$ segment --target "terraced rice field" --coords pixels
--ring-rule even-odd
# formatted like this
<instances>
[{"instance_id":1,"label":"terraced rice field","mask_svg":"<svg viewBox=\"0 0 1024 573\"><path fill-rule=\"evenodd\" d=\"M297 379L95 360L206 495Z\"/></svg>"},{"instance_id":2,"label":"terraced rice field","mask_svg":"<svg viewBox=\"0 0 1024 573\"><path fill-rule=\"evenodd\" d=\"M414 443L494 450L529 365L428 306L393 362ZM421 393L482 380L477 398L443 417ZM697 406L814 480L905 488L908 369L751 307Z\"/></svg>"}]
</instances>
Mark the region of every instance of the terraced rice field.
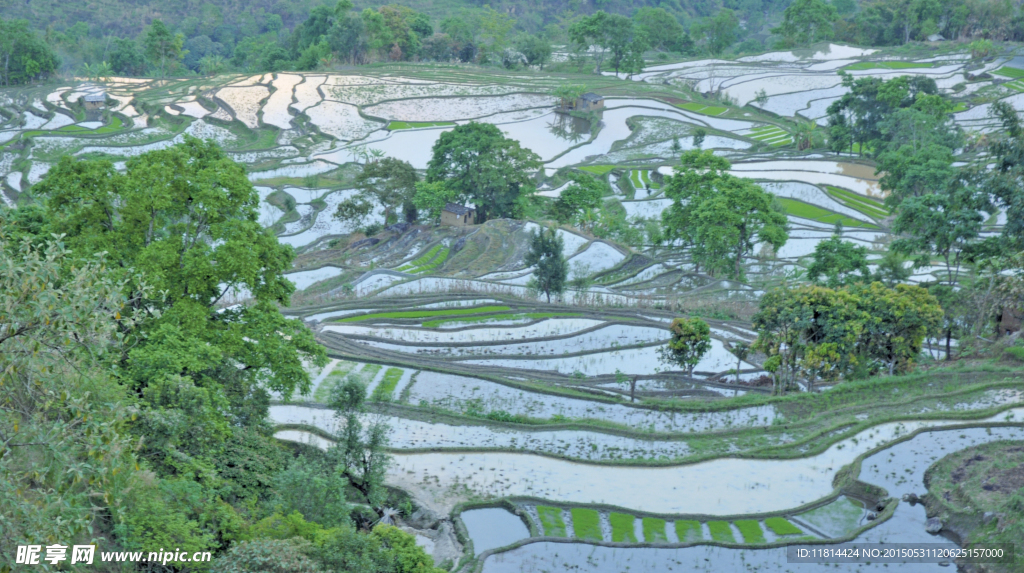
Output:
<instances>
[{"instance_id":1,"label":"terraced rice field","mask_svg":"<svg viewBox=\"0 0 1024 573\"><path fill-rule=\"evenodd\" d=\"M632 78L593 75L591 88L608 96L598 125L568 125L553 112L555 88L576 77L462 66L452 68L397 64L345 73L287 73L106 84L113 110L84 119L75 100L93 85L37 86L0 91L0 196L14 206L62 155L91 155L115 162L183 141L186 134L214 139L246 168L257 186L259 221L297 250L296 269L286 276L298 289L284 314L307 323L332 360L325 368L311 370L312 389L307 395L274 396L270 414L277 438L328 448L338 436L338 421L328 407L333 391L349 379L364 385L372 415L390 424L388 485L409 492L416 504L467 530L466 571L662 571L713 567L722 571L775 570L790 543L878 542L946 542L923 533L924 509L898 501L903 493L923 493L923 470L946 449L1024 436L1024 386L1018 373L1001 367L977 375L937 368L915 378L844 382L822 392L773 396L764 356L752 352L741 361L732 350L757 338L748 319L760 294L802 269L814 247L842 222L845 238L881 257L890 239L888 212L870 159L794 147L797 116L820 121L829 103L845 93L838 70L862 76L920 75L934 78L943 94L964 81L966 55L932 61L880 59L874 50L829 44L732 60L699 60L651 66ZM439 134L471 119L491 123L542 157L543 166L530 177L548 193L527 203L530 221L499 219L463 228L420 223L356 235L384 219L380 208L354 226L332 217L363 165L379 155L407 160L422 174ZM777 196L791 217L790 241L775 255L758 253L743 261L746 283L710 276L694 266L685 247L653 239L648 226L672 203L660 191L697 129L706 131L704 148L731 159L733 175L749 178ZM637 238L629 242L599 232L608 219L559 229L573 285L551 303L527 286L535 271L523 262L530 234L550 222L546 209L577 169L613 184L602 217L614 212ZM713 343L691 375L661 357L672 319L689 315L707 318ZM996 89L967 82L955 118L965 128L985 127ZM1024 72L999 55L969 72L1002 75L1009 90L1024 91ZM728 95L705 106L692 90ZM921 268L911 281L931 280L933 270ZM1003 100L1024 110L1019 93ZM639 193L624 197L626 181ZM994 214L993 230L1006 221Z\"/></svg>"}]
</instances>

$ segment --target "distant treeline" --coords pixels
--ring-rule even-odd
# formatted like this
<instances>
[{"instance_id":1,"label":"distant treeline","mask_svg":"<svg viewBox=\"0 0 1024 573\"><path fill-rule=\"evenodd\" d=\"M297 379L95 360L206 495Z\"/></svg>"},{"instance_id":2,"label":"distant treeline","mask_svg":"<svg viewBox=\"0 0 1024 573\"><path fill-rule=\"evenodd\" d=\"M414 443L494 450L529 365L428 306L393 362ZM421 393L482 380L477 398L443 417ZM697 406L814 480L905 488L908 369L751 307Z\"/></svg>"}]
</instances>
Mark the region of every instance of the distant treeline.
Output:
<instances>
[{"instance_id":1,"label":"distant treeline","mask_svg":"<svg viewBox=\"0 0 1024 573\"><path fill-rule=\"evenodd\" d=\"M926 40L937 33L950 40L1024 40L1024 13L1018 4L1004 0L830 0L726 0L722 3L670 0L654 6L616 0L538 2L533 0L514 0L489 4L471 1L408 0L402 4L363 6L350 0L323 4L309 0L234 2L186 2L173 6L121 1L73 11L66 3L36 1L5 10L5 18L25 18L0 23L5 32L0 40L0 84L20 83L56 72L91 75L181 75L239 71L313 70L386 61L461 61L512 68L525 65L542 67L550 62L554 46L565 46L566 55L558 60L581 69L592 62L599 69L604 57L593 58L586 50L591 44L603 47L614 67L632 70L655 52L690 55L752 53L774 48L790 48L827 40L874 46L888 46Z\"/></svg>"}]
</instances>

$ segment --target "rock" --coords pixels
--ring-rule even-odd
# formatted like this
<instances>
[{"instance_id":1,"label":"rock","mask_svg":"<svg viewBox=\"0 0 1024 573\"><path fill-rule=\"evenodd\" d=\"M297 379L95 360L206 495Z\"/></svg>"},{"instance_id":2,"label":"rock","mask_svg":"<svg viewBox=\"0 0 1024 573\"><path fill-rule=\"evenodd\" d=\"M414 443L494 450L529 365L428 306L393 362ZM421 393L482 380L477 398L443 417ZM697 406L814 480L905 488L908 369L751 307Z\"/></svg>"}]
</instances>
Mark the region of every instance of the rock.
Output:
<instances>
[{"instance_id":1,"label":"rock","mask_svg":"<svg viewBox=\"0 0 1024 573\"><path fill-rule=\"evenodd\" d=\"M866 518L869 521L874 521L879 516L874 512L869 512Z\"/></svg>"},{"instance_id":2,"label":"rock","mask_svg":"<svg viewBox=\"0 0 1024 573\"><path fill-rule=\"evenodd\" d=\"M943 528L943 524L941 520L936 517L932 517L927 520L925 529L928 533L935 534L939 533Z\"/></svg>"},{"instance_id":3,"label":"rock","mask_svg":"<svg viewBox=\"0 0 1024 573\"><path fill-rule=\"evenodd\" d=\"M902 501L907 502L913 505L921 502L920 498L916 494L912 493L907 493L902 496Z\"/></svg>"},{"instance_id":4,"label":"rock","mask_svg":"<svg viewBox=\"0 0 1024 573\"><path fill-rule=\"evenodd\" d=\"M440 522L440 518L436 513L429 509L420 507L409 516L402 520L411 527L419 529L431 529Z\"/></svg>"},{"instance_id":5,"label":"rock","mask_svg":"<svg viewBox=\"0 0 1024 573\"><path fill-rule=\"evenodd\" d=\"M402 223L397 223L387 227L386 226L386 230L400 234L405 232L412 227L412 224L407 222L400 222Z\"/></svg>"},{"instance_id":6,"label":"rock","mask_svg":"<svg viewBox=\"0 0 1024 573\"><path fill-rule=\"evenodd\" d=\"M456 562L462 557L463 549L456 536L451 521L445 520L440 523L435 540L435 545L433 555L435 564L440 564L446 561Z\"/></svg>"},{"instance_id":7,"label":"rock","mask_svg":"<svg viewBox=\"0 0 1024 573\"><path fill-rule=\"evenodd\" d=\"M983 523L987 524L992 521L996 519L998 517L996 513L992 512L985 512L983 515Z\"/></svg>"},{"instance_id":8,"label":"rock","mask_svg":"<svg viewBox=\"0 0 1024 573\"><path fill-rule=\"evenodd\" d=\"M884 503L880 503L876 505L876 510L877 512L881 512L884 511L885 507L886 507Z\"/></svg>"},{"instance_id":9,"label":"rock","mask_svg":"<svg viewBox=\"0 0 1024 573\"><path fill-rule=\"evenodd\" d=\"M463 249L466 243L466 236L459 238L451 248L449 256L453 255L457 253Z\"/></svg>"}]
</instances>

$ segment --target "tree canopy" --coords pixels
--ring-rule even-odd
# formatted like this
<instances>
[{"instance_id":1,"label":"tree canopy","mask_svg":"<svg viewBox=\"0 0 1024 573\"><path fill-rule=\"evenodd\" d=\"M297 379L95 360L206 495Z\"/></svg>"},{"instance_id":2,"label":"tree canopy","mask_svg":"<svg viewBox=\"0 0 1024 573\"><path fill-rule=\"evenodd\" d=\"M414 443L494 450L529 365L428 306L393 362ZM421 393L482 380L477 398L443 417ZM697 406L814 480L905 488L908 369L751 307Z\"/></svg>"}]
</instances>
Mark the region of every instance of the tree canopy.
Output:
<instances>
[{"instance_id":1,"label":"tree canopy","mask_svg":"<svg viewBox=\"0 0 1024 573\"><path fill-rule=\"evenodd\" d=\"M442 134L434 145L426 174L426 183L443 182L445 187L462 200L470 201L476 208L477 222L481 223L492 218L515 218L521 215L524 200L536 190L530 174L541 166L540 157L528 149L522 147L518 141L506 137L496 125L472 122L455 128Z\"/></svg>"},{"instance_id":2,"label":"tree canopy","mask_svg":"<svg viewBox=\"0 0 1024 573\"><path fill-rule=\"evenodd\" d=\"M30 28L26 20L5 20L0 17L0 79L0 85L6 86L23 84L38 79L46 77L57 69L59 61L51 47Z\"/></svg>"},{"instance_id":3,"label":"tree canopy","mask_svg":"<svg viewBox=\"0 0 1024 573\"><path fill-rule=\"evenodd\" d=\"M720 272L735 278L744 277L742 262L758 243L765 243L778 250L788 239L788 223L785 213L774 197L752 181L729 174L729 162L710 151L691 150L683 154L676 174L667 178L665 193L674 203L661 215L668 237L681 239L690 246L692 259L712 274Z\"/></svg>"}]
</instances>

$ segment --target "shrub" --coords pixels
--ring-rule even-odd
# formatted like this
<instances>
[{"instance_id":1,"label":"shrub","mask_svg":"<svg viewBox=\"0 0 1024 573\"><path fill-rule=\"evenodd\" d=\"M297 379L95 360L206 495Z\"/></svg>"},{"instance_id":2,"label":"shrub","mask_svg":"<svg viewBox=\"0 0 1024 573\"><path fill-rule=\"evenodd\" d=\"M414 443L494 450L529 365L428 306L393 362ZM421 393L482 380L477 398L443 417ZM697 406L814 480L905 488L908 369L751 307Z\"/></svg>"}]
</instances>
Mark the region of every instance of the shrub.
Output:
<instances>
[{"instance_id":1,"label":"shrub","mask_svg":"<svg viewBox=\"0 0 1024 573\"><path fill-rule=\"evenodd\" d=\"M234 544L230 549L212 563L212 572L221 573L322 573L316 563L302 553L310 543L296 539L281 540L269 539L258 539Z\"/></svg>"}]
</instances>

